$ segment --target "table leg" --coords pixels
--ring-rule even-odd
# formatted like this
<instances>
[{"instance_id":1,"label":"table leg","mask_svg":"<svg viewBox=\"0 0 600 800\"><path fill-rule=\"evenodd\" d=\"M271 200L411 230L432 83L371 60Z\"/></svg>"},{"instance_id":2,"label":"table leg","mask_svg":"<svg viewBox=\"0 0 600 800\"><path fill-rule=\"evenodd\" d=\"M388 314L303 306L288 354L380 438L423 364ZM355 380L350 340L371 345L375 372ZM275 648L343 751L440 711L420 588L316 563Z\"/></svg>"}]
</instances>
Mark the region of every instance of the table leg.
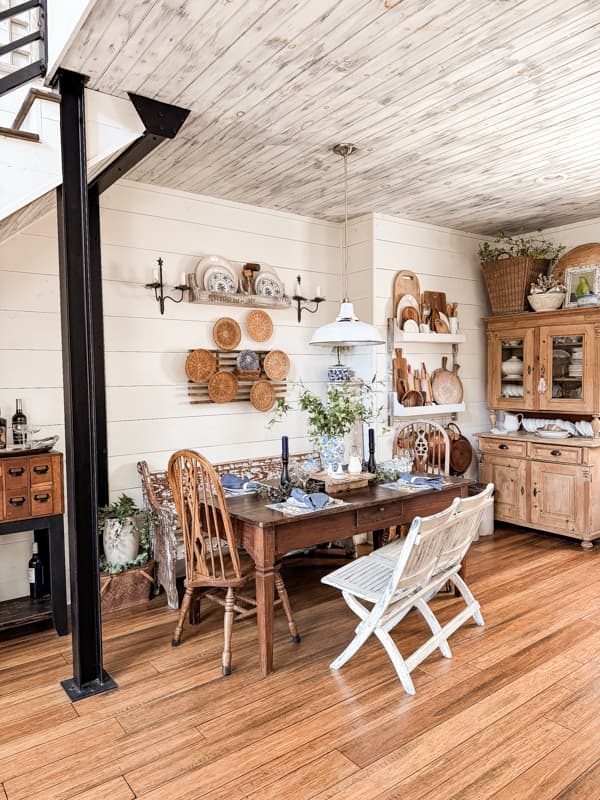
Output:
<instances>
[{"instance_id":1,"label":"table leg","mask_svg":"<svg viewBox=\"0 0 600 800\"><path fill-rule=\"evenodd\" d=\"M65 573L64 532L63 515L50 517L49 530L50 588L52 600L53 619L54 627L60 636L66 635L68 631Z\"/></svg>"},{"instance_id":2,"label":"table leg","mask_svg":"<svg viewBox=\"0 0 600 800\"><path fill-rule=\"evenodd\" d=\"M273 637L274 615L274 572L271 564L270 568L261 569L257 568L256 576L257 621L259 645L259 663L262 674L267 675L273 671Z\"/></svg>"}]
</instances>

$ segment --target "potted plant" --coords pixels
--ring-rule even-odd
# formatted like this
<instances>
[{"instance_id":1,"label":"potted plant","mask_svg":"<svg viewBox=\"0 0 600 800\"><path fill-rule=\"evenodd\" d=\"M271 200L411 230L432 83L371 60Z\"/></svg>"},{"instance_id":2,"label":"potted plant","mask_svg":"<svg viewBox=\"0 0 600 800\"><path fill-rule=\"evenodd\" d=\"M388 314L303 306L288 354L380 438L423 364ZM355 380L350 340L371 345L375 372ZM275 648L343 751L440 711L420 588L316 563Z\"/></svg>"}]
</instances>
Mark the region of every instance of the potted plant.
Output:
<instances>
[{"instance_id":1,"label":"potted plant","mask_svg":"<svg viewBox=\"0 0 600 800\"><path fill-rule=\"evenodd\" d=\"M565 285L549 276L540 274L535 282L531 284L530 291L528 298L530 304L535 311L556 310L562 305L566 296L566 289Z\"/></svg>"},{"instance_id":2,"label":"potted plant","mask_svg":"<svg viewBox=\"0 0 600 800\"><path fill-rule=\"evenodd\" d=\"M349 432L356 422L371 423L376 420L381 410L374 408L373 391L371 386L363 383L358 387L342 383L335 386L329 386L325 399L303 387L298 397L299 408L308 414L308 438L321 455L322 468L326 470L332 464L342 462L344 454L344 435ZM275 408L275 413L269 425L280 420L291 408L284 398L278 398Z\"/></svg>"},{"instance_id":3,"label":"potted plant","mask_svg":"<svg viewBox=\"0 0 600 800\"><path fill-rule=\"evenodd\" d=\"M560 256L566 247L540 237L514 237L501 232L496 237L493 244L486 242L479 245L479 254L491 308L492 314L517 312L525 310L525 301L530 285L536 282L538 276L546 272L550 264Z\"/></svg>"},{"instance_id":4,"label":"potted plant","mask_svg":"<svg viewBox=\"0 0 600 800\"><path fill-rule=\"evenodd\" d=\"M125 607L148 600L154 581L154 563L150 555L151 546L150 528L155 516L148 510L138 508L132 498L123 494L116 502L99 510L99 528L103 538L103 553L100 558L100 575L102 607L104 611Z\"/></svg>"}]
</instances>

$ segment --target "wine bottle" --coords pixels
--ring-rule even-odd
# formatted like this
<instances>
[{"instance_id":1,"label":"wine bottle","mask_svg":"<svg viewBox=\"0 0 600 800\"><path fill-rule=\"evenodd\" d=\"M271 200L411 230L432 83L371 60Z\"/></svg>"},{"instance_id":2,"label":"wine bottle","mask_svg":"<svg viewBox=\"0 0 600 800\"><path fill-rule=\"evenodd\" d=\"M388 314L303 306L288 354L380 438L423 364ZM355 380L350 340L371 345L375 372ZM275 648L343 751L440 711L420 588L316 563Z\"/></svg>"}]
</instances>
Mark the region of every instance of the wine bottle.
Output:
<instances>
[{"instance_id":1,"label":"wine bottle","mask_svg":"<svg viewBox=\"0 0 600 800\"><path fill-rule=\"evenodd\" d=\"M44 595L44 564L38 552L38 543L33 541L32 556L28 564L30 595L31 600L41 599Z\"/></svg>"},{"instance_id":2,"label":"wine bottle","mask_svg":"<svg viewBox=\"0 0 600 800\"><path fill-rule=\"evenodd\" d=\"M17 445L24 445L26 442L26 432L27 418L22 409L22 399L16 399L16 411L12 418L13 443Z\"/></svg>"},{"instance_id":3,"label":"wine bottle","mask_svg":"<svg viewBox=\"0 0 600 800\"><path fill-rule=\"evenodd\" d=\"M289 452L288 437L283 435L282 440L282 465L280 481L280 486L286 486L289 482L289 473L288 469L289 457Z\"/></svg>"},{"instance_id":4,"label":"wine bottle","mask_svg":"<svg viewBox=\"0 0 600 800\"><path fill-rule=\"evenodd\" d=\"M369 473L375 474L377 469L376 465L375 456L375 431L371 427L368 431L368 441L369 457L367 465L367 469Z\"/></svg>"},{"instance_id":5,"label":"wine bottle","mask_svg":"<svg viewBox=\"0 0 600 800\"><path fill-rule=\"evenodd\" d=\"M0 449L5 449L7 445L7 426L6 419L1 416L1 408L0 410Z\"/></svg>"}]
</instances>

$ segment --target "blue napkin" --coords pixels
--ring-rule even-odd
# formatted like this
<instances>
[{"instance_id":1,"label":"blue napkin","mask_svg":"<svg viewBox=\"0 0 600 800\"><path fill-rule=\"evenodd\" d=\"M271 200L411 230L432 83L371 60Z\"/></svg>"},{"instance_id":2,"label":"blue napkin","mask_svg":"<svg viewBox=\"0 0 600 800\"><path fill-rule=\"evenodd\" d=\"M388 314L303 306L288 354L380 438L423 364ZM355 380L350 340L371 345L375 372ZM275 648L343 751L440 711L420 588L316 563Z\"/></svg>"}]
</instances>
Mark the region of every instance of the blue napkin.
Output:
<instances>
[{"instance_id":1,"label":"blue napkin","mask_svg":"<svg viewBox=\"0 0 600 800\"><path fill-rule=\"evenodd\" d=\"M298 488L293 488L290 496L298 503L306 505L308 508L316 510L321 510L326 507L330 499L328 495L321 492L317 492L308 494Z\"/></svg>"},{"instance_id":2,"label":"blue napkin","mask_svg":"<svg viewBox=\"0 0 600 800\"><path fill-rule=\"evenodd\" d=\"M221 485L227 489L248 489L255 488L259 485L255 482L251 481L249 477L247 476L240 477L231 473L227 473L221 477Z\"/></svg>"},{"instance_id":3,"label":"blue napkin","mask_svg":"<svg viewBox=\"0 0 600 800\"><path fill-rule=\"evenodd\" d=\"M442 476L419 476L406 472L401 472L399 475L399 479L404 482L414 485L426 486L429 488L437 490L441 490L443 484L443 480Z\"/></svg>"}]
</instances>

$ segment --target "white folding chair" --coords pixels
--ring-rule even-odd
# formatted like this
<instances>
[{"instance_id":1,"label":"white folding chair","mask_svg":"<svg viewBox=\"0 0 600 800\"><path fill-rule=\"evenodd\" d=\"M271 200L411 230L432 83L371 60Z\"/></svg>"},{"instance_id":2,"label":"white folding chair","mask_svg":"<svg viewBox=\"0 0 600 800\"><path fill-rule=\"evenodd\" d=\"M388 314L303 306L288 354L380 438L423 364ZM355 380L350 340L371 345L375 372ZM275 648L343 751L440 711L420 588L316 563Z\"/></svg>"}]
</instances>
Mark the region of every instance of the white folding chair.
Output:
<instances>
[{"instance_id":1,"label":"white folding chair","mask_svg":"<svg viewBox=\"0 0 600 800\"><path fill-rule=\"evenodd\" d=\"M479 626L484 624L477 602L465 582L457 573L474 536L485 508L491 502L492 483L481 494L466 500L455 499L448 509L430 517L415 518L405 539L396 541L325 576L321 581L340 590L348 606L361 620L355 630L354 639L330 666L337 670L356 653L372 634L378 638L388 654L405 690L412 695L416 692L409 673L437 647L446 658L452 655L446 639L471 616ZM410 656L403 658L389 632L415 607L429 625L432 635ZM442 627L427 603L449 579L456 585L467 606ZM370 608L363 603L373 604Z\"/></svg>"}]
</instances>

